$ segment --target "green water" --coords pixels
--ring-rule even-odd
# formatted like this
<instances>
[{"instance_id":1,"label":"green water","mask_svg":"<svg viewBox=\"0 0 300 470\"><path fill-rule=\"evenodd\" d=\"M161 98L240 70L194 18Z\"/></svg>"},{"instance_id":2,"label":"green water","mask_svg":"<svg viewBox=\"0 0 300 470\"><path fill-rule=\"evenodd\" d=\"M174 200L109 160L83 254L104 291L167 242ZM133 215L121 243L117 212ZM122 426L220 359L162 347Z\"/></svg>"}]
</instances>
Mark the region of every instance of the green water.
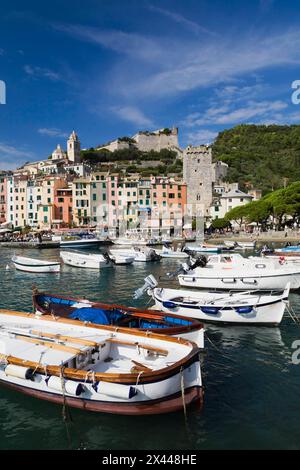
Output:
<instances>
[{"instance_id":1,"label":"green water","mask_svg":"<svg viewBox=\"0 0 300 470\"><path fill-rule=\"evenodd\" d=\"M270 448L300 449L300 408L299 404L300 366L293 365L291 361L292 352L291 345L294 340L300 339L300 328L286 318L279 328L253 327L207 326L206 351L203 358L203 380L205 388L204 409L200 412L188 412L187 423L182 413L158 416L132 417L98 414L71 409L71 418L65 424L61 406L38 400L4 388L0 388L0 449L143 449L147 450L156 449L227 449ZM23 310L31 309L31 290L33 283L41 290L57 293L137 306L145 305L148 300L147 296L137 302L132 300L133 291L142 285L144 278L151 273L158 277L166 272L176 269L178 262L164 259L161 263L143 263L103 270L99 272L77 269L64 266L60 274L38 274L23 273L12 268L6 269L13 254L12 250L2 248L0 252L0 276L1 282L0 307L5 308ZM59 250L16 250L16 254L47 259L58 259ZM291 304L300 315L300 296L291 294Z\"/></svg>"}]
</instances>

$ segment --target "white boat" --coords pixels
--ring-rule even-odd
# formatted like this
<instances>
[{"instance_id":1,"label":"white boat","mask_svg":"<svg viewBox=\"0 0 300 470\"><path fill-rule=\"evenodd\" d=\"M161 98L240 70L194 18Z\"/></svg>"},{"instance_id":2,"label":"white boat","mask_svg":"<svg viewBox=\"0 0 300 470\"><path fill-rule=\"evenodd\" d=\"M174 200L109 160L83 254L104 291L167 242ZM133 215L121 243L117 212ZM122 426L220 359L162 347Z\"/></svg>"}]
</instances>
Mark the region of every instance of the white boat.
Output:
<instances>
[{"instance_id":1,"label":"white boat","mask_svg":"<svg viewBox=\"0 0 300 470\"><path fill-rule=\"evenodd\" d=\"M135 256L134 255L130 255L119 253L112 253L110 250L108 253L110 258L114 264L119 265L128 265L132 264L135 260Z\"/></svg>"},{"instance_id":2,"label":"white boat","mask_svg":"<svg viewBox=\"0 0 300 470\"><path fill-rule=\"evenodd\" d=\"M239 242L238 240L237 244L236 249L240 248L243 249L255 249L256 245L256 241L248 242Z\"/></svg>"},{"instance_id":3,"label":"white boat","mask_svg":"<svg viewBox=\"0 0 300 470\"><path fill-rule=\"evenodd\" d=\"M74 267L86 268L95 269L101 269L107 267L111 267L112 263L107 256L107 258L101 254L89 254L77 252L73 252L61 251L60 255L62 259L65 264Z\"/></svg>"},{"instance_id":4,"label":"white boat","mask_svg":"<svg viewBox=\"0 0 300 470\"><path fill-rule=\"evenodd\" d=\"M209 257L205 266L197 266L197 260L192 267L186 264L182 266L183 273L179 274L178 279L181 286L194 287L205 289L217 289L238 290L261 289L272 290L274 289L283 290L290 281L291 289L298 289L300 286L300 266L282 265L278 262L267 262L263 259L259 258L250 259L242 257L240 254L222 254L218 255L213 255Z\"/></svg>"},{"instance_id":5,"label":"white boat","mask_svg":"<svg viewBox=\"0 0 300 470\"><path fill-rule=\"evenodd\" d=\"M134 261L137 262L146 262L155 261L159 259L160 259L160 257L156 252L155 250L147 248L143 249L138 247L132 247L132 249L110 249L110 253L114 256L119 256L117 255L133 257L134 255Z\"/></svg>"},{"instance_id":6,"label":"white boat","mask_svg":"<svg viewBox=\"0 0 300 470\"><path fill-rule=\"evenodd\" d=\"M192 246L194 245L189 245L185 247L185 250L190 252L209 253L218 253L223 249L218 246L212 245L208 245L204 244L202 245L198 245Z\"/></svg>"},{"instance_id":7,"label":"white boat","mask_svg":"<svg viewBox=\"0 0 300 470\"><path fill-rule=\"evenodd\" d=\"M17 256L13 256L12 261L16 269L27 272L40 273L55 273L59 272L61 267L60 262L55 262L36 259L25 257Z\"/></svg>"},{"instance_id":8,"label":"white boat","mask_svg":"<svg viewBox=\"0 0 300 470\"><path fill-rule=\"evenodd\" d=\"M181 259L185 259L189 258L189 257L188 253L185 252L180 249L175 250L173 247L165 247L161 250L156 250L156 253L159 255L163 258L170 258Z\"/></svg>"},{"instance_id":9,"label":"white boat","mask_svg":"<svg viewBox=\"0 0 300 470\"><path fill-rule=\"evenodd\" d=\"M274 292L276 293L265 294L251 291L239 293L209 292L190 290L159 288L156 279L151 275L145 279L145 284L135 292L134 298L137 299L147 292L152 297L155 302L154 310L157 310L203 321L229 323L278 325L282 320L288 301L290 284L287 285L282 293Z\"/></svg>"},{"instance_id":10,"label":"white boat","mask_svg":"<svg viewBox=\"0 0 300 470\"><path fill-rule=\"evenodd\" d=\"M0 384L30 396L66 406L74 407L90 411L132 415L157 414L178 411L193 403L202 403L202 383L199 350L196 344L181 338L176 338L114 326L93 325L64 318L0 310Z\"/></svg>"},{"instance_id":11,"label":"white boat","mask_svg":"<svg viewBox=\"0 0 300 470\"><path fill-rule=\"evenodd\" d=\"M201 320L206 321L230 323L261 324L271 324L276 325L280 324L288 302L289 284L282 295L264 295L247 292L223 295L225 293L214 293L184 290L168 289L154 289L152 296L155 302L156 307L163 311Z\"/></svg>"},{"instance_id":12,"label":"white boat","mask_svg":"<svg viewBox=\"0 0 300 470\"><path fill-rule=\"evenodd\" d=\"M131 246L138 245L145 246L147 245L147 241L144 239L125 238L117 238L113 240L113 243L116 245L127 246Z\"/></svg>"},{"instance_id":13,"label":"white boat","mask_svg":"<svg viewBox=\"0 0 300 470\"><path fill-rule=\"evenodd\" d=\"M84 248L97 247L102 244L103 244L103 239L98 239L97 237L93 236L88 236L70 235L67 235L63 236L53 236L51 241L55 241L59 242L61 248Z\"/></svg>"}]
</instances>

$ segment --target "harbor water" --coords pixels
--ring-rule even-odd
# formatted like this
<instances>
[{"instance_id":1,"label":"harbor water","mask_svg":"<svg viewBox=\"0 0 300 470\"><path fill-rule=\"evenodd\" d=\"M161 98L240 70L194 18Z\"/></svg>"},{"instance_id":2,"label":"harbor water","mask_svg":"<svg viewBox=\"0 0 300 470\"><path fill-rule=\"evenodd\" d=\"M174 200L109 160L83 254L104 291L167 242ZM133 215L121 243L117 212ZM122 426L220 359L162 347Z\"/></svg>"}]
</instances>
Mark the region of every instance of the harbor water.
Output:
<instances>
[{"instance_id":1,"label":"harbor water","mask_svg":"<svg viewBox=\"0 0 300 470\"><path fill-rule=\"evenodd\" d=\"M0 449L101 449L105 450L124 449L164 450L237 449L300 449L300 408L298 400L300 385L300 365L292 364L293 342L300 339L300 326L292 322L289 317L285 317L280 327L270 327L206 325L206 347L202 359L202 371L205 394L203 410L188 410L186 420L183 413L155 416L131 417L86 412L74 409L63 410L61 406L35 399L0 387ZM32 311L32 286L36 285L42 291L135 306L145 306L150 303L147 295L137 301L132 300L133 291L142 285L145 277L152 273L156 278L178 267L178 261L165 259L158 263L139 263L129 266L119 266L98 271L72 268L64 265L60 274L33 274L16 271L10 261L14 251L8 248L0 248L0 276L1 280L0 307L24 311ZM18 249L16 254L55 261L59 258L59 250ZM300 295L293 292L290 296L291 305L300 316Z\"/></svg>"}]
</instances>

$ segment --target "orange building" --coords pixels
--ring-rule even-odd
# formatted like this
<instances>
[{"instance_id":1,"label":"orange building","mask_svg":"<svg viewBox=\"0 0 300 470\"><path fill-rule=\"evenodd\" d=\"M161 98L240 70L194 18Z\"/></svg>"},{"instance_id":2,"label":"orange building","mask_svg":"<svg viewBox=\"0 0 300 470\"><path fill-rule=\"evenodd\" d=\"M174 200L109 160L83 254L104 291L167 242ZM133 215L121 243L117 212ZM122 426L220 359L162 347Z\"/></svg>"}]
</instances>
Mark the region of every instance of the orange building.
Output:
<instances>
[{"instance_id":1,"label":"orange building","mask_svg":"<svg viewBox=\"0 0 300 470\"><path fill-rule=\"evenodd\" d=\"M54 194L54 204L55 218L52 223L59 225L57 228L64 226L70 226L72 223L73 214L72 205L73 201L72 196L72 188L56 188Z\"/></svg>"}]
</instances>

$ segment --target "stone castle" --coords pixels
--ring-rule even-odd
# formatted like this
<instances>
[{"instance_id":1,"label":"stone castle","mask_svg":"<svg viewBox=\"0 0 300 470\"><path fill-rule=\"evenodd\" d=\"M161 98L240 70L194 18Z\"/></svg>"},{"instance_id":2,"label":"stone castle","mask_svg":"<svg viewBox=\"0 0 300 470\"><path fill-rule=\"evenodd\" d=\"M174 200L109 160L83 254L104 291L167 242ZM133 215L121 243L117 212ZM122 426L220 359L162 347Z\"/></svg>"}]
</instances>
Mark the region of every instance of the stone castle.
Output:
<instances>
[{"instance_id":1,"label":"stone castle","mask_svg":"<svg viewBox=\"0 0 300 470\"><path fill-rule=\"evenodd\" d=\"M141 131L135 134L132 138L128 139L120 138L108 143L108 144L98 147L97 150L105 149L113 152L117 150L128 149L134 147L141 151L148 152L152 150L159 152L163 149L167 149L176 151L181 157L182 152L179 145L178 136L178 128L174 128L170 129L166 128L150 132L151 131Z\"/></svg>"}]
</instances>

